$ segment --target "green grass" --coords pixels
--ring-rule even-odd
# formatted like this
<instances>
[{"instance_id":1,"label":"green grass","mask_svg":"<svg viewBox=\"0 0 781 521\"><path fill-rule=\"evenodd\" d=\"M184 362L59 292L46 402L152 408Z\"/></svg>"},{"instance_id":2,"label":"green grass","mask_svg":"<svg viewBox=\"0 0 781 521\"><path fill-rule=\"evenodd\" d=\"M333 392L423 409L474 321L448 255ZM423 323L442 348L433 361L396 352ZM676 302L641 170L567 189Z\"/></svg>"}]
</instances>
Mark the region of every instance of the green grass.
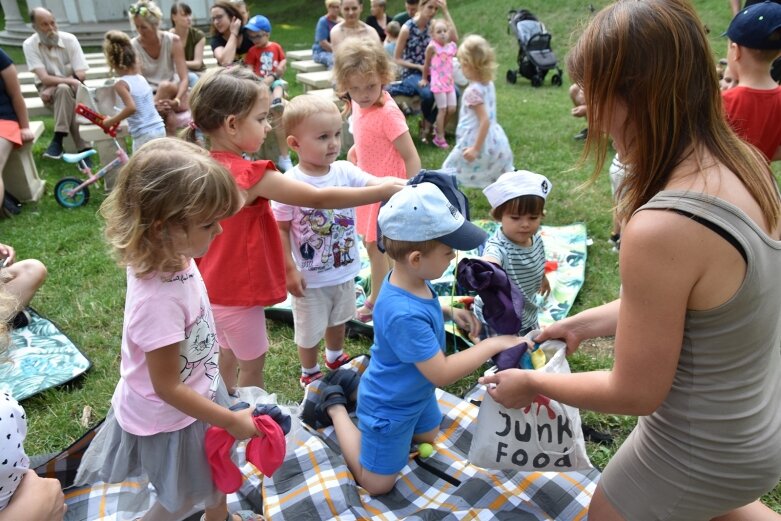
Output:
<instances>
[{"instance_id":1,"label":"green grass","mask_svg":"<svg viewBox=\"0 0 781 521\"><path fill-rule=\"evenodd\" d=\"M47 193L38 204L26 204L20 216L0 222L0 241L14 245L20 257L40 258L49 268L49 279L33 302L33 306L56 321L93 362L93 367L80 382L46 392L24 402L30 426L26 447L31 454L61 450L85 430L79 422L84 406L93 407L93 422L104 415L117 380L125 282L123 273L110 259L101 236L101 223L95 213L104 196L101 189L94 189L88 206L75 210L64 210L56 204L50 190L59 178L76 173L65 164L49 160L38 161L39 174L47 181ZM610 229L610 192L606 174L591 187L578 189L589 178L590 166L578 166L582 145L571 138L584 124L569 116L570 103L565 86L534 89L523 77L513 86L503 81L507 68L516 69L517 43L506 31L506 13L512 7L520 6L513 0L460 0L451 2L451 12L462 36L470 32L483 34L496 48L499 65L496 82L500 121L509 136L514 151L516 167L543 173L552 180L554 188L547 204L546 223L555 225L583 221L593 242L589 249L585 284L574 306L573 313L612 300L619 293L618 260L607 242ZM310 48L316 19L323 13L321 1L292 0L273 4L257 2L251 12L266 14L275 26L272 37L287 50ZM301 400L302 393L297 382L299 364L290 326L270 323L268 332L273 345L267 358L266 375L267 388L287 400ZM528 0L522 5L538 15L553 35L553 46L563 69L567 50L589 15L588 2L579 0ZM632 428L635 418L582 412L585 423L613 434L617 442L611 447L588 446L594 464L603 467ZM711 28L711 39L717 56L723 55L727 46L720 36L730 19L729 8L724 0L699 0L694 2L706 24ZM612 363L611 350L585 348L570 360L574 370L608 369ZM424 167L438 168L446 156L444 151L417 143L417 118L409 120ZM474 218L487 218L488 204L478 190L468 190ZM781 513L781 486L763 498L767 504ZM357 338L347 348L352 354L368 351L369 341ZM51 136L52 120L47 120L48 131L35 145L39 157ZM475 375L447 389L459 395L475 381ZM389 0L388 13L401 12L404 0ZM288 74L292 94L301 93L292 73ZM6 49L16 61L23 61L21 49ZM597 9L607 3L603 0L592 2ZM777 163L774 168L777 176L781 170Z\"/></svg>"}]
</instances>

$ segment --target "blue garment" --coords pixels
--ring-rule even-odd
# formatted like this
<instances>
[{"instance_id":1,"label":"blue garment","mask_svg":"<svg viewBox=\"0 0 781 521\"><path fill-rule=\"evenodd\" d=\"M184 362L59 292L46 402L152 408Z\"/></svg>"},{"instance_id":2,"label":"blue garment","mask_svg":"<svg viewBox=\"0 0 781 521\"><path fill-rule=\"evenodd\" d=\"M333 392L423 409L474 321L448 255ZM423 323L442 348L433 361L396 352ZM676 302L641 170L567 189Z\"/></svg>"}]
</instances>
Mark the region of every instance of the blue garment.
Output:
<instances>
[{"instance_id":1,"label":"blue garment","mask_svg":"<svg viewBox=\"0 0 781 521\"><path fill-rule=\"evenodd\" d=\"M319 41L326 40L330 42L330 31L338 22L329 20L325 14L324 16L320 17L316 25L314 41L314 44L312 48L313 52L321 52L326 51L320 46Z\"/></svg>"},{"instance_id":2,"label":"blue garment","mask_svg":"<svg viewBox=\"0 0 781 521\"><path fill-rule=\"evenodd\" d=\"M363 468L377 474L386 475L392 475L401 471L408 462L411 445L414 435L422 434L439 428L442 420L442 415L436 396L432 393L417 417L412 419L399 421L376 416L365 413L359 416L358 426L361 432L360 463Z\"/></svg>"},{"instance_id":3,"label":"blue garment","mask_svg":"<svg viewBox=\"0 0 781 521\"><path fill-rule=\"evenodd\" d=\"M11 98L8 96L3 78L0 76L0 120L8 120L19 121L13 107ZM0 48L0 72L11 66L13 63L12 59Z\"/></svg>"},{"instance_id":4,"label":"blue garment","mask_svg":"<svg viewBox=\"0 0 781 521\"><path fill-rule=\"evenodd\" d=\"M442 311L436 294L429 284L431 298L418 297L390 283L390 273L386 278L375 306L373 315L375 338L370 351L371 361L361 380L358 397L358 416L363 410L373 415L397 419L408 419L417 415L425 401L434 393L434 385L413 365L430 359L445 347L444 323Z\"/></svg>"},{"instance_id":5,"label":"blue garment","mask_svg":"<svg viewBox=\"0 0 781 521\"><path fill-rule=\"evenodd\" d=\"M333 68L333 53L322 48L319 42L323 40L326 40L330 42L330 30L339 22L329 20L325 14L324 16L320 17L316 25L314 43L312 47L313 57L313 61L326 66L329 70Z\"/></svg>"},{"instance_id":6,"label":"blue garment","mask_svg":"<svg viewBox=\"0 0 781 521\"><path fill-rule=\"evenodd\" d=\"M385 279L380 295L375 305L373 315L375 339L370 351L371 359L368 367L362 377L358 392L357 414L361 431L367 438L367 445L378 436L383 436L389 453L397 454L408 450L413 433L425 432L436 427L441 422L441 414L436 418L431 408L435 387L417 368L414 364L429 360L445 347L444 319L437 295L429 284L430 298L420 298L390 283L390 273ZM396 462L375 465L362 459L362 464L368 464L372 471L385 474L397 472L401 467L395 470Z\"/></svg>"}]
</instances>

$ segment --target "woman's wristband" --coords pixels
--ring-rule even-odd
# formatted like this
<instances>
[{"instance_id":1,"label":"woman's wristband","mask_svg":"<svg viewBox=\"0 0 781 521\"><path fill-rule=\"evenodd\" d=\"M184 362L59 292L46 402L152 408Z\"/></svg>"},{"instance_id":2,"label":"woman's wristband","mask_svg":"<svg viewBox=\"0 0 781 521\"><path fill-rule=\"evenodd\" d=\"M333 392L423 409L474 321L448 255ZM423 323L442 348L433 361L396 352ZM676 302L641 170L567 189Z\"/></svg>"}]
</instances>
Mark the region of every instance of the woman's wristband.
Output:
<instances>
[{"instance_id":1,"label":"woman's wristband","mask_svg":"<svg viewBox=\"0 0 781 521\"><path fill-rule=\"evenodd\" d=\"M174 97L176 98L173 98L172 102L175 102L177 107L179 107L181 103L180 99L178 97Z\"/></svg>"}]
</instances>

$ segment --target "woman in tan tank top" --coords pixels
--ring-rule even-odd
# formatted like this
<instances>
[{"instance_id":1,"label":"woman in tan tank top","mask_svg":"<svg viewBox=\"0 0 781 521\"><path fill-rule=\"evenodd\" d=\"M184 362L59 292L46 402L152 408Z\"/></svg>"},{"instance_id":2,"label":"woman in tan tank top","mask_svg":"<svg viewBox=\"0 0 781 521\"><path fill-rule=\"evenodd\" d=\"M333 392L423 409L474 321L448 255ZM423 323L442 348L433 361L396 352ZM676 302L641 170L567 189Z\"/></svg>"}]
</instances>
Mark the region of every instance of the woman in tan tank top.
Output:
<instances>
[{"instance_id":1,"label":"woman in tan tank top","mask_svg":"<svg viewBox=\"0 0 781 521\"><path fill-rule=\"evenodd\" d=\"M607 154L607 133L628 169L619 206L625 222L620 253L621 294L617 300L564 319L546 329L537 339L564 338L571 353L584 339L615 334L615 358L612 370L561 375L511 369L481 380L496 385L488 391L501 405L524 408L538 393L577 407L601 412L641 416L634 431L607 465L591 502L588 521L644 520L719 521L781 519L757 499L777 485L781 472L781 325L777 307L781 299L780 196L767 164L758 151L743 142L730 130L724 117L715 66L704 28L689 0L631 0L609 5L593 18L568 58L569 75L584 89L590 124L585 153L595 157L594 180L600 173Z\"/></svg>"},{"instance_id":2,"label":"woman in tan tank top","mask_svg":"<svg viewBox=\"0 0 781 521\"><path fill-rule=\"evenodd\" d=\"M166 130L169 135L174 134L179 122L178 114L187 111L188 76L182 41L176 34L161 30L159 26L162 18L162 10L151 0L141 0L127 8L131 22L139 36L132 39L132 43L139 57L141 74L147 79L155 93L155 106L166 124Z\"/></svg>"}]
</instances>

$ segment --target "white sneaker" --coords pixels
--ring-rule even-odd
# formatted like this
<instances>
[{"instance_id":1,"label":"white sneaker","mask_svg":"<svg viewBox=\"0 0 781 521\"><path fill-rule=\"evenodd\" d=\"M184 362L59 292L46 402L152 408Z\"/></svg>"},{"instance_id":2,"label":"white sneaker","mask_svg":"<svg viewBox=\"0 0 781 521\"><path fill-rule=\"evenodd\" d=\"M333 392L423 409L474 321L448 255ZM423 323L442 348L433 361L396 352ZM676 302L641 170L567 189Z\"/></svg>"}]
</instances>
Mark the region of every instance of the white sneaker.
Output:
<instances>
[{"instance_id":1,"label":"white sneaker","mask_svg":"<svg viewBox=\"0 0 781 521\"><path fill-rule=\"evenodd\" d=\"M277 160L276 165L281 172L285 172L293 167L293 165L289 155L283 155L285 156L280 155Z\"/></svg>"}]
</instances>

